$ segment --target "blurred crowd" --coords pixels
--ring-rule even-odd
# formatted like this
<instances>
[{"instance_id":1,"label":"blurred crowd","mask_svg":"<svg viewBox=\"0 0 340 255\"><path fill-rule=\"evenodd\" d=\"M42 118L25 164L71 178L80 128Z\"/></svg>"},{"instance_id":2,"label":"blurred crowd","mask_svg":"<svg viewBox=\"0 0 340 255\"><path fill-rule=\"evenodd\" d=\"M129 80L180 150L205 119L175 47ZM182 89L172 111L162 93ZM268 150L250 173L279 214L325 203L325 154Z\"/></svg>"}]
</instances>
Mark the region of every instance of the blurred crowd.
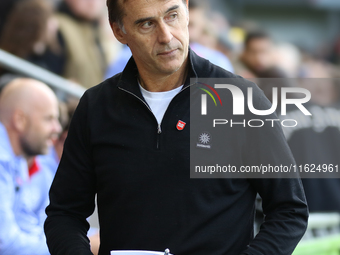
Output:
<instances>
[{"instance_id":1,"label":"blurred crowd","mask_svg":"<svg viewBox=\"0 0 340 255\"><path fill-rule=\"evenodd\" d=\"M105 0L3 0L0 4L0 48L64 77L73 80L86 88L90 87L115 74L123 69L131 54L127 46L122 45L113 37L107 17ZM267 31L263 30L259 24L238 21L233 25L224 14L210 8L208 1L193 0L189 2L190 14L190 21L189 28L191 47L196 53L207 58L212 62L245 78L327 78L339 76L338 59L338 41L331 42L333 53L322 54L305 51L290 43L275 41ZM8 73L3 68L1 74Z\"/></svg>"},{"instance_id":2,"label":"blurred crowd","mask_svg":"<svg viewBox=\"0 0 340 255\"><path fill-rule=\"evenodd\" d=\"M243 77L255 81L269 99L272 100L272 88L279 86L297 86L307 88L313 96L307 107L314 115L310 117L300 116L302 121L308 120L309 125L284 132L298 165L305 164L330 164L339 165L340 143L339 85L337 80L340 76L339 58L340 52L339 41L329 42L335 46L324 56L305 51L290 42L276 41L258 24L243 22L233 23L224 14L212 9L209 5L209 1L189 0L189 21L190 46L196 53L227 70ZM89 88L122 71L131 56L129 46L120 44L114 37L107 19L106 0L0 0L0 48L10 53L72 81L85 88ZM20 150L26 161L30 173L26 178L33 183L34 178L44 178L35 182L39 188L43 182L50 186L60 158L70 120L77 103L74 99L59 103L59 124L54 123L49 130L44 132L26 123L30 132L25 129L20 131L16 125L21 125L14 112L6 111L10 108L17 109L7 97L12 93L14 98L20 98L25 86L31 87L33 81L20 78L20 75L0 66L0 88L4 93L0 93L0 136L6 136L2 126L11 118L19 122L12 127L17 135L17 141L25 140ZM307 179L303 180L307 198L311 212L340 212L340 179ZM42 237L42 226L37 219L41 216L44 207L36 205L34 213L39 216L26 220L37 221L41 229L33 233L16 220L18 216L15 211L9 216L15 226L2 225L5 218L0 218L0 254L11 254L11 241L6 242L10 237L4 226L16 228L12 237L22 232L29 235L37 235L35 241ZM54 141L47 150L24 151L33 146L38 137L45 145L48 140ZM47 193L48 187L40 190L42 199L48 201ZM98 235L94 232L92 242L95 251L98 244ZM5 171L0 165L0 182L8 182L1 171ZM18 185L13 188L18 188L22 183L13 177ZM6 203L0 201L0 212ZM0 142L11 140L10 133L8 140L0 138ZM3 199L13 199L9 196L0 196ZM0 164L5 159L0 154ZM287 114L296 116L293 111ZM26 247L24 242L20 248ZM40 121L35 119L36 125Z\"/></svg>"}]
</instances>

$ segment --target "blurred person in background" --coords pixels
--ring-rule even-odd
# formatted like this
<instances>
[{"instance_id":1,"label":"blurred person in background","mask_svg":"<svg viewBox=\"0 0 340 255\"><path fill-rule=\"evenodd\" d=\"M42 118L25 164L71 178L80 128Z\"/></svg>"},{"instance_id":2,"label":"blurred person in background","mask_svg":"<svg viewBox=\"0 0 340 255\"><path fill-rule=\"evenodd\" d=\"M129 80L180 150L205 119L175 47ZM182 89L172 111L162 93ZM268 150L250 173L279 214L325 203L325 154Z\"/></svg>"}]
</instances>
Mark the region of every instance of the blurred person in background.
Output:
<instances>
[{"instance_id":1,"label":"blurred person in background","mask_svg":"<svg viewBox=\"0 0 340 255\"><path fill-rule=\"evenodd\" d=\"M0 199L0 255L24 254L49 254L43 232L43 224L46 217L45 209L49 202L48 193L58 165L62 151L63 142L67 134L69 123L77 102L71 100L68 104L60 103L59 111L56 105L54 93L46 85L31 79L18 78L7 84L0 95ZM91 249L94 254L98 254L99 244L99 235L97 229L90 229L88 234L91 244ZM58 116L62 123L62 131L57 120L58 112L63 112Z\"/></svg>"},{"instance_id":2,"label":"blurred person in background","mask_svg":"<svg viewBox=\"0 0 340 255\"><path fill-rule=\"evenodd\" d=\"M59 24L59 36L60 42L65 54L65 65L63 71L63 76L72 80L88 88L102 81L108 65L112 59L112 50L115 46L112 39L112 34L108 35L108 29L103 26L102 20L106 15L105 4L105 0L63 0L58 7L57 17ZM104 24L107 24L106 19Z\"/></svg>"},{"instance_id":3,"label":"blurred person in background","mask_svg":"<svg viewBox=\"0 0 340 255\"><path fill-rule=\"evenodd\" d=\"M238 65L242 65L237 68L239 75L241 70L247 69L252 73L248 76L252 76L253 73L253 77L247 77L245 78L262 77L262 73L268 72L269 69L276 68L275 65L273 50L274 50L274 45L273 41L269 35L269 34L264 31L260 30L249 31L245 38L243 52L241 53Z\"/></svg>"},{"instance_id":4,"label":"blurred person in background","mask_svg":"<svg viewBox=\"0 0 340 255\"><path fill-rule=\"evenodd\" d=\"M8 16L2 35L0 38L0 48L8 52L35 64L59 75L62 74L64 64L64 60L61 54L62 53L57 40L57 23L55 18L53 18L53 9L50 3L45 0L23 0L17 2ZM6 70L0 68L2 74L7 72Z\"/></svg>"},{"instance_id":5,"label":"blurred person in background","mask_svg":"<svg viewBox=\"0 0 340 255\"><path fill-rule=\"evenodd\" d=\"M49 171L45 171L38 175L32 174L30 179L27 163L34 156L47 153L49 147L52 143L52 139L60 132L60 126L58 120L58 105L55 93L43 83L30 79L20 79L14 80L4 87L0 97L0 192L0 255L29 254L49 254L43 231L43 224L46 216L44 211L48 201L48 191L52 176Z\"/></svg>"}]
</instances>

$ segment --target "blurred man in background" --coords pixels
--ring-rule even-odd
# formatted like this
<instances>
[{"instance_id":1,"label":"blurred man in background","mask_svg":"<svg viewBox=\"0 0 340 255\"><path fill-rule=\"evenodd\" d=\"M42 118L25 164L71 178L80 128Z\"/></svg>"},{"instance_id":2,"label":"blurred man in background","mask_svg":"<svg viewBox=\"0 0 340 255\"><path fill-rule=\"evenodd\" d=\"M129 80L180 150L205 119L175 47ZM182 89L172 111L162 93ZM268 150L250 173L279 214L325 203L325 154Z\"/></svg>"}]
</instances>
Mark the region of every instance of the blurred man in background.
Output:
<instances>
[{"instance_id":1,"label":"blurred man in background","mask_svg":"<svg viewBox=\"0 0 340 255\"><path fill-rule=\"evenodd\" d=\"M271 69L274 68L275 64L273 52L274 46L273 42L270 36L266 32L258 30L260 31L255 31L249 32L246 36L244 44L244 48L243 52L240 57L240 61L256 76L254 77L262 77L262 74L267 72Z\"/></svg>"},{"instance_id":2,"label":"blurred man in background","mask_svg":"<svg viewBox=\"0 0 340 255\"><path fill-rule=\"evenodd\" d=\"M45 255L49 254L42 227L45 219L44 211L48 200L49 181L52 177L51 173L46 169L39 178L30 179L26 161L39 154L45 154L52 143L52 139L60 132L60 125L58 121L58 103L53 91L43 83L30 79L16 79L10 83L3 89L0 99L0 209L0 255L21 254L37 254Z\"/></svg>"}]
</instances>

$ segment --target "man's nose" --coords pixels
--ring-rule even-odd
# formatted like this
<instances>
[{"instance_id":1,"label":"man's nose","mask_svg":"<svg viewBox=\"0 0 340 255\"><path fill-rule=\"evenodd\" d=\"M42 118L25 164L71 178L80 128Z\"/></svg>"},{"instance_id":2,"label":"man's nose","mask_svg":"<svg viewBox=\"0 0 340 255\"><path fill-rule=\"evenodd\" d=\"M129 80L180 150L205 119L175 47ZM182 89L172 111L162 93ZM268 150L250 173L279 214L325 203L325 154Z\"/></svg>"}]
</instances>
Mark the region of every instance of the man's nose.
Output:
<instances>
[{"instance_id":1,"label":"man's nose","mask_svg":"<svg viewBox=\"0 0 340 255\"><path fill-rule=\"evenodd\" d=\"M171 32L170 27L165 23L163 22L159 24L158 29L158 39L159 43L163 44L167 44L172 40L173 36Z\"/></svg>"}]
</instances>

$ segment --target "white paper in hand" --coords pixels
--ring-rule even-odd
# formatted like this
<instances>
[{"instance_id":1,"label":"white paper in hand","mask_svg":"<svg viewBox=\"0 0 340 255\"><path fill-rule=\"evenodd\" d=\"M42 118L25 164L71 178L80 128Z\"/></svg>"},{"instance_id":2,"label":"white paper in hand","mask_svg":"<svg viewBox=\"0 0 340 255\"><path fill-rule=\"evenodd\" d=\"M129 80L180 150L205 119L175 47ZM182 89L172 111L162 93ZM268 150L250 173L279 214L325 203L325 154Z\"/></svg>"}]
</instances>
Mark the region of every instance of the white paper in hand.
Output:
<instances>
[{"instance_id":1,"label":"white paper in hand","mask_svg":"<svg viewBox=\"0 0 340 255\"><path fill-rule=\"evenodd\" d=\"M115 251L111 251L111 255L163 255L166 253L162 252L150 251L132 250L119 250ZM169 253L169 255L173 255L171 254Z\"/></svg>"}]
</instances>

